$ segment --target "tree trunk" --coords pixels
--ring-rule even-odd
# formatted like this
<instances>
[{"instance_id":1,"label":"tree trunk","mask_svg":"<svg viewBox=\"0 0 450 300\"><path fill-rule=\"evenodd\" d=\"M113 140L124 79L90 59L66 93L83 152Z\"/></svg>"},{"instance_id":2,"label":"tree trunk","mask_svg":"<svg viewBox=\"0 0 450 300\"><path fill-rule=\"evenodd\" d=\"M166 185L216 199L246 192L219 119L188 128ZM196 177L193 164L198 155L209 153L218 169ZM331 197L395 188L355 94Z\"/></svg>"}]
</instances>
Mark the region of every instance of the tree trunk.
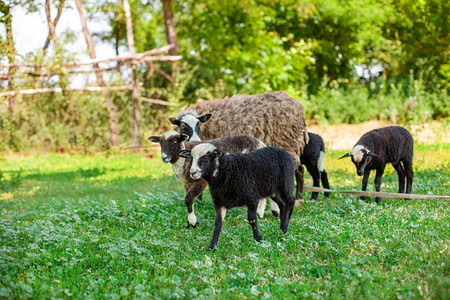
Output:
<instances>
[{"instance_id":1,"label":"tree trunk","mask_svg":"<svg viewBox=\"0 0 450 300\"><path fill-rule=\"evenodd\" d=\"M58 6L57 10L57 14L55 18L52 23L53 31L52 33L51 29L48 35L44 46L43 49L45 52L48 47L52 38L56 37L55 29L58 22L62 13L63 8L64 6L65 0L61 0ZM50 5L48 1L48 0L46 2L46 10L47 18L48 22L50 20L51 22L50 13ZM49 22L49 26L50 28L50 24Z\"/></svg>"},{"instance_id":2,"label":"tree trunk","mask_svg":"<svg viewBox=\"0 0 450 300\"><path fill-rule=\"evenodd\" d=\"M58 47L58 40L55 29L55 23L52 21L50 11L50 0L46 0L45 4L45 8L47 19L48 24L49 28L49 34L55 43L55 48Z\"/></svg>"},{"instance_id":3,"label":"tree trunk","mask_svg":"<svg viewBox=\"0 0 450 300\"><path fill-rule=\"evenodd\" d=\"M179 50L173 17L173 1L171 0L162 0L163 6L165 25L166 37L168 44L172 44L174 46L169 51L170 56L171 55L177 55ZM175 74L178 66L177 62L173 62L175 63L172 63L172 76L173 78Z\"/></svg>"},{"instance_id":4,"label":"tree trunk","mask_svg":"<svg viewBox=\"0 0 450 300\"><path fill-rule=\"evenodd\" d=\"M108 89L104 89L102 93L106 100L106 105L108 114L110 134L111 134L111 142L112 146L119 146L120 140L118 118L117 108L113 102L111 94ZM88 29L86 19L85 10L83 5L82 0L75 0L78 9L83 30L88 47L89 52L91 59L95 59L96 55L92 37ZM98 63L94 63L93 66L96 71L96 75L99 86L103 88L106 86L104 79L102 70L99 67Z\"/></svg>"},{"instance_id":5,"label":"tree trunk","mask_svg":"<svg viewBox=\"0 0 450 300\"><path fill-rule=\"evenodd\" d=\"M14 43L12 27L12 16L10 11L11 7L9 5L3 4L1 7L1 11L4 15L6 34L6 54L8 58L8 62L11 64L15 63L16 50ZM8 78L9 76L8 85L8 90L14 90L15 83L14 80L16 71L16 67L13 66L8 68ZM15 114L16 108L16 99L14 94L8 100L8 105L10 112L11 116L11 120L13 120Z\"/></svg>"},{"instance_id":6,"label":"tree trunk","mask_svg":"<svg viewBox=\"0 0 450 300\"><path fill-rule=\"evenodd\" d=\"M132 66L132 98L133 104L134 130L135 146L141 146L141 134L140 129L141 113L139 104L139 100L140 96L137 75L136 63L133 59L131 66ZM131 55L135 55L134 40L132 22L130 8L128 0L123 0L123 3L125 12L128 47Z\"/></svg>"}]
</instances>

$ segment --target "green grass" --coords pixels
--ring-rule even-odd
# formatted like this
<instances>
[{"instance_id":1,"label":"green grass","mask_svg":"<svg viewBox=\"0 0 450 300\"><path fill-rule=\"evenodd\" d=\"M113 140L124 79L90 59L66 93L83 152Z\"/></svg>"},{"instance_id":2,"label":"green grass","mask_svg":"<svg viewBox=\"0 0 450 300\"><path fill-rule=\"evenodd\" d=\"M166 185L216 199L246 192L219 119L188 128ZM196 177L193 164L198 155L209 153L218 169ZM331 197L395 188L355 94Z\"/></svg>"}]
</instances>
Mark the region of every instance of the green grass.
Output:
<instances>
[{"instance_id":1,"label":"green grass","mask_svg":"<svg viewBox=\"0 0 450 300\"><path fill-rule=\"evenodd\" d=\"M264 240L260 243L254 242L244 208L232 209L227 214L216 252L205 251L211 239L215 215L209 193L205 194L202 202L196 201L196 213L201 223L196 229L186 229L187 215L183 200L183 190L172 174L170 166L162 163L158 158L150 159L135 154L115 156L51 155L45 156L0 158L0 298L208 298L359 298L450 298L450 288L450 212L448 200L404 200L384 199L378 206L373 200L361 201L355 196L336 194L326 201L321 193L317 202L307 200L303 206L295 209L287 236L281 233L278 220L271 216L269 207L259 225ZM416 147L413 193L449 195L450 143ZM332 188L360 189L360 180L349 160L337 160L343 151L328 151L326 164ZM387 167L381 191L396 192L397 179L392 167ZM373 191L373 173L369 185ZM308 174L305 184L312 184Z\"/></svg>"}]
</instances>

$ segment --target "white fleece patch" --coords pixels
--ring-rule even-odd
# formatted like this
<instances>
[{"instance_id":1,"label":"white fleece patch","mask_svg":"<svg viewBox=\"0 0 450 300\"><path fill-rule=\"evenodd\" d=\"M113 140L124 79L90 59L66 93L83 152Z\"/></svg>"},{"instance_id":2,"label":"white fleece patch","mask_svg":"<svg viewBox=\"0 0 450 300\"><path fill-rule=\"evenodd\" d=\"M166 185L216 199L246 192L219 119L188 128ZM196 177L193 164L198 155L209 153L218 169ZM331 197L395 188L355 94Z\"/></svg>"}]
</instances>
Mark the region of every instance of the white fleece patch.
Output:
<instances>
[{"instance_id":1,"label":"white fleece patch","mask_svg":"<svg viewBox=\"0 0 450 300\"><path fill-rule=\"evenodd\" d=\"M362 150L365 149L368 153L369 151L364 147L366 146L361 145L357 145L348 153L352 156L354 161L358 163L361 162L364 156L364 154Z\"/></svg>"},{"instance_id":2,"label":"white fleece patch","mask_svg":"<svg viewBox=\"0 0 450 300\"><path fill-rule=\"evenodd\" d=\"M227 210L227 208L223 207L221 207L221 215L222 221L223 223Z\"/></svg>"},{"instance_id":3,"label":"white fleece patch","mask_svg":"<svg viewBox=\"0 0 450 300\"><path fill-rule=\"evenodd\" d=\"M179 157L179 158L176 163L172 164L172 168L174 173L175 174L177 179L182 183L187 183L184 173L185 158Z\"/></svg>"},{"instance_id":4,"label":"white fleece patch","mask_svg":"<svg viewBox=\"0 0 450 300\"><path fill-rule=\"evenodd\" d=\"M169 138L174 136L179 135L179 133L175 131L167 131L169 132L165 132L162 136L163 136L165 140L169 139Z\"/></svg>"},{"instance_id":5,"label":"white fleece patch","mask_svg":"<svg viewBox=\"0 0 450 300\"><path fill-rule=\"evenodd\" d=\"M260 140L258 140L258 147L257 145L256 149L259 149L262 148L267 146Z\"/></svg>"},{"instance_id":6,"label":"white fleece patch","mask_svg":"<svg viewBox=\"0 0 450 300\"><path fill-rule=\"evenodd\" d=\"M266 203L266 198L262 198L264 199L260 199L258 204L257 211L258 216L262 219L263 219Z\"/></svg>"},{"instance_id":7,"label":"white fleece patch","mask_svg":"<svg viewBox=\"0 0 450 300\"><path fill-rule=\"evenodd\" d=\"M188 220L189 224L192 224L190 225L195 226L197 222L197 219L193 210L192 212L188 214Z\"/></svg>"},{"instance_id":8,"label":"white fleece patch","mask_svg":"<svg viewBox=\"0 0 450 300\"><path fill-rule=\"evenodd\" d=\"M195 130L198 122L199 122L198 118L192 115L188 114L188 115L183 116L180 121L185 123L190 127L191 127L193 134L191 138L190 137L190 141L202 141Z\"/></svg>"},{"instance_id":9,"label":"white fleece patch","mask_svg":"<svg viewBox=\"0 0 450 300\"><path fill-rule=\"evenodd\" d=\"M190 171L192 175L192 173L201 172L200 167L199 169L198 162L199 158L205 155L209 152L211 152L217 148L213 145L209 143L203 143L205 144L200 144L196 146L191 150L191 154L193 158L192 166L191 167Z\"/></svg>"},{"instance_id":10,"label":"white fleece patch","mask_svg":"<svg viewBox=\"0 0 450 300\"><path fill-rule=\"evenodd\" d=\"M271 199L269 199L270 207L271 205L271 210L277 212L279 215L280 211L279 207L277 203Z\"/></svg>"},{"instance_id":11,"label":"white fleece patch","mask_svg":"<svg viewBox=\"0 0 450 300\"><path fill-rule=\"evenodd\" d=\"M325 157L325 153L322 151L320 151L319 157L317 162L317 166L319 171L322 172L324 171Z\"/></svg>"}]
</instances>

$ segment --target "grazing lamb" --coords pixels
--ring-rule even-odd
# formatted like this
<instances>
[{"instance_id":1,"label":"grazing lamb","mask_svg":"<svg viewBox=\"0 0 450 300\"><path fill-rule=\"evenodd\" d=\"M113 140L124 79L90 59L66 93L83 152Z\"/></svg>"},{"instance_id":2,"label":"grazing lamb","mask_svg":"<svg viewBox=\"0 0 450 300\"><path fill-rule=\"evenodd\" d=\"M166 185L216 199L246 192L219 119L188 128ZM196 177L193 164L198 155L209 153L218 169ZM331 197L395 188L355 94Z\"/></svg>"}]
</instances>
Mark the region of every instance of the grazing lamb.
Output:
<instances>
[{"instance_id":1,"label":"grazing lamb","mask_svg":"<svg viewBox=\"0 0 450 300\"><path fill-rule=\"evenodd\" d=\"M257 225L257 208L259 199L271 196L280 208L280 229L287 234L289 221L295 201L293 195L295 166L292 157L283 149L275 147L266 147L247 153L225 154L210 143L196 145L192 150L181 150L178 155L185 158L194 158L190 171L191 178L196 179L203 178L208 182L216 212L216 217L213 236L208 249L213 249L217 243L226 211L234 207L247 206L248 212L248 220L252 229L255 240L259 242L262 237Z\"/></svg>"},{"instance_id":2,"label":"grazing lamb","mask_svg":"<svg viewBox=\"0 0 450 300\"><path fill-rule=\"evenodd\" d=\"M405 176L407 180L406 187L406 193L411 193L413 178L412 159L413 161L413 139L409 131L402 127L396 126L390 126L373 130L364 134L349 153L343 155L340 159L350 156L353 162L356 167L358 176L364 175L362 182L362 190L366 191L368 179L371 170L376 169L375 185L376 191L380 191L382 177L386 163L391 163L398 174L399 189L399 193L404 193L405 185ZM376 197L376 202L379 203L382 198ZM361 196L361 199L365 200L365 196Z\"/></svg>"},{"instance_id":3,"label":"grazing lamb","mask_svg":"<svg viewBox=\"0 0 450 300\"><path fill-rule=\"evenodd\" d=\"M175 130L181 133L189 135L191 141L211 139L236 134L249 134L259 139L269 146L276 146L284 149L293 157L296 167L295 175L297 180L296 199L302 199L303 168L301 168L300 156L305 145L308 141L307 129L303 107L299 101L290 97L284 92L276 92L253 95L238 95L228 98L201 102L180 113L176 118L170 118L170 122L176 126Z\"/></svg>"},{"instance_id":4,"label":"grazing lamb","mask_svg":"<svg viewBox=\"0 0 450 300\"><path fill-rule=\"evenodd\" d=\"M161 147L161 158L164 163L171 163L174 172L177 178L183 185L186 193L185 198L185 202L188 212L188 227L195 227L199 223L195 215L193 204L195 197L199 197L207 186L207 182L200 178L195 180L190 177L189 171L193 160L178 157L177 153L184 149L191 149L195 146L204 142L186 142L188 138L187 135L181 135L174 131L164 133L162 136L152 136L147 139L151 142L159 143ZM257 139L248 135L237 135L235 136L230 136L207 141L223 151L230 153L243 152L247 152L264 147L264 143ZM260 218L264 212L265 199L261 199L261 206L258 211Z\"/></svg>"},{"instance_id":5,"label":"grazing lamb","mask_svg":"<svg viewBox=\"0 0 450 300\"><path fill-rule=\"evenodd\" d=\"M301 157L301 161L302 165L305 165L308 171L311 175L313 179L313 187L320 187L320 180L324 188L329 189L329 185L327 173L324 168L325 160L325 146L323 140L319 135L309 132L308 131L309 138L309 142L305 146ZM312 198L310 199L316 200L318 196L318 192L312 192ZM329 197L331 193L325 192L325 197Z\"/></svg>"}]
</instances>

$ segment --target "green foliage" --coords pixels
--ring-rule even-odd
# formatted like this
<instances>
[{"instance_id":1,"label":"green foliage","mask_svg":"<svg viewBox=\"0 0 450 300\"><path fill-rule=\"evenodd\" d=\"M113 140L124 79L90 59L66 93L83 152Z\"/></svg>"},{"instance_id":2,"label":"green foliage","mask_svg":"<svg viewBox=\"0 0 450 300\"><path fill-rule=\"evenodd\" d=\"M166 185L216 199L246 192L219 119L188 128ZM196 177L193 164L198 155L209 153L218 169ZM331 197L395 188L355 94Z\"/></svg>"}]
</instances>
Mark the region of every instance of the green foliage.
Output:
<instances>
[{"instance_id":1,"label":"green foliage","mask_svg":"<svg viewBox=\"0 0 450 300\"><path fill-rule=\"evenodd\" d=\"M215 213L208 193L194 206L201 224L195 229L186 229L186 211L183 200L183 188L176 180L170 167L158 158L146 159L139 155L108 156L50 155L31 157L6 157L0 161L0 169L7 174L21 171L21 184L0 192L0 298L11 298L272 298L287 299L308 298L393 298L448 298L450 283L447 275L449 260L448 240L449 208L446 201L385 199L378 206L373 200L361 201L353 196L333 194L329 200L309 201L294 211L287 236L281 233L278 220L267 211L264 219L258 221L264 240L258 244L253 239L242 207L228 211L217 250L213 253L206 250L213 228ZM417 145L414 164L415 173L413 193L449 195L449 144L424 145ZM342 151L327 151L327 168L333 189L360 189L360 182L350 161L337 160ZM397 180L394 169L388 166L381 190L393 192L397 191ZM312 184L308 176L305 184Z\"/></svg>"},{"instance_id":2,"label":"green foliage","mask_svg":"<svg viewBox=\"0 0 450 300\"><path fill-rule=\"evenodd\" d=\"M252 94L269 91L285 90L304 104L308 121L327 124L364 122L375 118L405 124L448 119L450 72L448 54L449 45L448 20L449 2L440 0L357 0L275 0L217 1L173 0L173 10L180 55L184 57L173 74L170 63L154 63L153 65L168 74L175 75L173 83L155 72L151 75L147 66L141 66L138 74L144 96L181 105L173 107L163 107L141 102L143 139L149 133L159 133L171 127L166 118L191 103L243 93ZM64 92L60 94L25 95L0 101L0 151L96 151L110 149L108 121L103 96ZM48 80L38 83L36 77L30 76L17 79L7 89L30 89L38 86L67 88L73 78L59 67L63 63L74 59L69 47L73 34L65 33L60 37L61 45L46 55L40 52L14 58L12 45L3 37L0 55L2 59L33 62L48 66L46 72L57 74ZM136 51L140 52L167 45L161 1L146 1L130 0ZM127 46L123 5L109 1L87 1L85 5L90 17L107 20L111 28L93 35L114 46L118 54L121 46ZM118 109L121 141L126 145L131 143L134 128L130 92L113 92L114 102ZM10 9L20 5L32 14L38 9L38 1L8 1L0 6L0 21L6 26L11 19ZM384 68L380 75L369 78L358 77L355 67L360 66L369 69L375 65ZM122 86L129 80L112 73L109 84ZM15 102L15 111L10 106L10 102Z\"/></svg>"},{"instance_id":3,"label":"green foliage","mask_svg":"<svg viewBox=\"0 0 450 300\"><path fill-rule=\"evenodd\" d=\"M322 124L360 123L374 119L385 120L399 124L420 124L432 120L441 120L445 122L449 119L450 104L446 90L426 91L422 80L415 80L411 77L410 81L372 81L365 85L352 83L346 87L339 87L336 83L330 84L328 88L320 88L318 94L309 96L304 95L300 100L305 109L306 119L315 120Z\"/></svg>"}]
</instances>

